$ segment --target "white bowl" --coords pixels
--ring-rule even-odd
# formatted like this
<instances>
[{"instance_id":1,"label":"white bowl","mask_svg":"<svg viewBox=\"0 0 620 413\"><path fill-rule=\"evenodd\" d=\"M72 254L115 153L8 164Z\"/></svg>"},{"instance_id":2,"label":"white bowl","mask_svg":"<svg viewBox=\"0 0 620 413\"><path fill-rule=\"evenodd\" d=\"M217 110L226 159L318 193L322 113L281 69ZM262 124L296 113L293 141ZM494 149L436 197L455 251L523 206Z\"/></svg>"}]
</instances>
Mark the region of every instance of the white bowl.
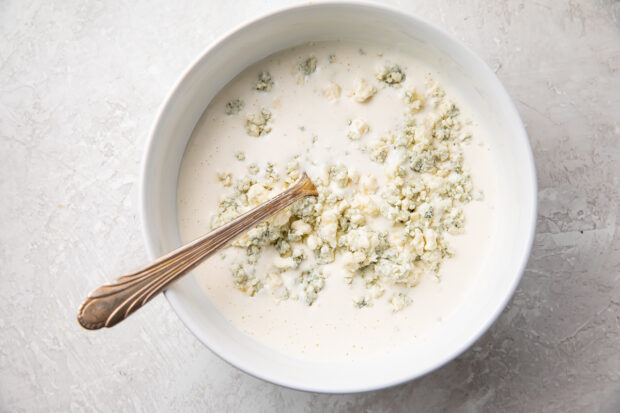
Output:
<instances>
[{"instance_id":1,"label":"white bowl","mask_svg":"<svg viewBox=\"0 0 620 413\"><path fill-rule=\"evenodd\" d=\"M274 383L301 390L334 393L358 392L388 387L422 376L458 356L485 332L502 311L515 290L527 261L534 236L536 212L536 178L532 154L524 127L510 98L495 75L486 64L465 46L442 31L418 18L386 7L361 3L320 3L289 8L267 15L235 29L208 48L183 76L163 105L154 125L143 164L141 196L142 222L149 254L153 259L181 245L176 212L176 191L179 168L186 145L197 121L211 100L222 87L249 65L277 51L306 42L338 39L380 43L423 57L426 63L454 81L459 91L476 113L481 114L481 122L488 132L498 171L498 215L497 232L483 269L453 315L444 320L441 327L430 333L416 345L398 354L363 362L320 363L297 360L271 350L243 334L225 320L202 293L194 277L187 276L166 291L166 297L183 322L205 345L222 358L245 372Z\"/></svg>"}]
</instances>

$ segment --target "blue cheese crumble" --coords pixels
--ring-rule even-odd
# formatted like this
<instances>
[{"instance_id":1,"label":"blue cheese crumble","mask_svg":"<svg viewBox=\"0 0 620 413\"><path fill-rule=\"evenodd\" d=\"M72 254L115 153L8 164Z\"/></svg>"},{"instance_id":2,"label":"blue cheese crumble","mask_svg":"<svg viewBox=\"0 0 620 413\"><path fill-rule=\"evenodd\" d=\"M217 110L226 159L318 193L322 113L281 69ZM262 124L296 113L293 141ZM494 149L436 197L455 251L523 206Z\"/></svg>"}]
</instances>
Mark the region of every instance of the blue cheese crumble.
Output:
<instances>
[{"instance_id":1,"label":"blue cheese crumble","mask_svg":"<svg viewBox=\"0 0 620 413\"><path fill-rule=\"evenodd\" d=\"M256 113L249 114L246 120L245 128L248 135L255 137L263 136L271 131L270 121L272 117L271 112L263 108L260 112Z\"/></svg>"},{"instance_id":2,"label":"blue cheese crumble","mask_svg":"<svg viewBox=\"0 0 620 413\"><path fill-rule=\"evenodd\" d=\"M381 69L376 75L377 79L391 86L397 85L401 83L406 79L406 75L401 68L397 65L391 65L393 66L388 66Z\"/></svg>"},{"instance_id":3,"label":"blue cheese crumble","mask_svg":"<svg viewBox=\"0 0 620 413\"><path fill-rule=\"evenodd\" d=\"M257 82L254 87L254 89L258 91L267 92L271 91L274 83L272 79L272 77L270 73L266 71L262 71L258 76L258 78Z\"/></svg>"},{"instance_id":4,"label":"blue cheese crumble","mask_svg":"<svg viewBox=\"0 0 620 413\"><path fill-rule=\"evenodd\" d=\"M318 61L316 57L312 56L301 62L298 66L299 72L306 76L310 75L316 71Z\"/></svg>"},{"instance_id":5,"label":"blue cheese crumble","mask_svg":"<svg viewBox=\"0 0 620 413\"><path fill-rule=\"evenodd\" d=\"M445 235L462 233L465 227L463 207L474 198L472 180L463 160L463 148L472 137L463 131L460 111L434 82L429 82L426 91L403 90L401 94L404 104L403 123L393 131L362 145L371 127L363 118L349 120L347 135L351 141L359 141L359 149L370 161L380 165L384 172L379 181L376 176L363 174L341 162L323 165L318 170L308 171L319 192L319 196L302 199L273 218L249 231L234 242L232 248L244 249L243 258L232 264L231 273L234 286L247 295L270 294L277 300L297 300L311 306L321 299L321 293L330 281L335 264L345 270L342 282L350 286L363 286L363 293L353 299L352 305L361 309L371 306L378 300L385 300L394 312L400 311L413 303L407 293L423 277L438 277L442 263L453 255ZM218 178L226 190L210 223L214 229L266 201L293 184L301 174L298 154L283 165L251 163L246 175L234 177L228 172L219 172ZM270 132L271 113L265 109L246 118L246 130L249 135L257 137ZM391 86L404 82L405 74L398 65L382 68L376 79ZM363 103L380 91L361 78L350 95L356 102ZM322 91L327 99L334 100L340 97L340 86L332 82ZM316 58L309 58L298 65L301 73L308 75L316 70ZM377 220L389 223L388 227L376 225ZM244 161L245 155L240 152L236 158ZM421 112L428 104L432 110Z\"/></svg>"},{"instance_id":6,"label":"blue cheese crumble","mask_svg":"<svg viewBox=\"0 0 620 413\"><path fill-rule=\"evenodd\" d=\"M244 108L245 104L243 100L239 99L234 99L234 100L227 102L225 106L225 113L228 115L233 115L238 113Z\"/></svg>"}]
</instances>

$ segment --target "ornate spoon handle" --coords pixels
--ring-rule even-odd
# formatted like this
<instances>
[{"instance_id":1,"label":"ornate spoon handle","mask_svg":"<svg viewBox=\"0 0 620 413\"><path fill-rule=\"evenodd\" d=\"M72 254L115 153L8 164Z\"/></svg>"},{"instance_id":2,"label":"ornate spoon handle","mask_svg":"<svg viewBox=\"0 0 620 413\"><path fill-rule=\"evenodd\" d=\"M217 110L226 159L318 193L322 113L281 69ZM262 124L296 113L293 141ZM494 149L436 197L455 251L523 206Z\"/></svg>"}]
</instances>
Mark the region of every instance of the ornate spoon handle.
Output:
<instances>
[{"instance_id":1,"label":"ornate spoon handle","mask_svg":"<svg viewBox=\"0 0 620 413\"><path fill-rule=\"evenodd\" d=\"M231 222L220 227L208 234L158 259L147 266L131 274L123 276L92 291L79 308L77 317L78 321L84 328L93 330L113 326L123 320L169 286L198 265L204 260L228 244L237 237L272 216L301 198L318 194L316 188L305 173L296 184L272 199L240 216Z\"/></svg>"}]
</instances>

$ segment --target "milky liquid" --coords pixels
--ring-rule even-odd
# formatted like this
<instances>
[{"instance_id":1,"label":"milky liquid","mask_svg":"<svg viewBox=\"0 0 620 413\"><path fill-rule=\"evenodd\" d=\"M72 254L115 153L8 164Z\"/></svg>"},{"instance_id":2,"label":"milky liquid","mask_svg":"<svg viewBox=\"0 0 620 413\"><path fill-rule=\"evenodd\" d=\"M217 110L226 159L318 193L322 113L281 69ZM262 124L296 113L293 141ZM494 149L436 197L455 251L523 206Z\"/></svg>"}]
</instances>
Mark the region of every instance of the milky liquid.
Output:
<instances>
[{"instance_id":1,"label":"milky liquid","mask_svg":"<svg viewBox=\"0 0 620 413\"><path fill-rule=\"evenodd\" d=\"M347 137L348 120L360 117L367 121L371 129L360 142L370 143L402 123L405 109L401 92L412 87L423 92L429 70L420 62L409 56L365 45L363 55L358 45L331 42L302 46L275 54L247 69L227 85L213 100L198 123L189 142L182 162L178 185L178 217L182 242L188 242L210 231L210 219L224 190L216 175L217 171L232 172L234 178L247 175L247 166L254 161L262 167L271 160L281 172L294 155L300 154L300 169L313 177L322 165L342 163L361 172L375 174L381 187L385 166L369 161L367 153L361 153ZM492 155L481 130L466 105L444 79L434 77L461 110L462 119L471 119L472 142L465 146L465 167L470 169L475 190L484 192L483 201L473 201L465 206L465 234L446 237L455 255L443 262L438 277L423 277L418 285L407 292L413 303L395 314L385 298L374 300L373 305L359 309L353 305L353 299L360 296L361 290L347 286L344 280L345 271L338 260L322 268L327 276L325 287L312 307L299 300L278 301L270 294L258 293L252 298L234 287L229 265L245 256L245 249L231 247L213 257L193 271L206 296L228 321L244 333L267 346L293 357L314 360L356 360L390 353L416 341L441 323L457 306L481 268L494 231L496 186ZM257 138L248 136L245 130L245 113L256 113L262 108L268 108L273 115L271 133ZM382 88L374 78L378 68L387 63L398 63L407 75L403 88ZM361 104L348 97L358 77L378 85L379 91L369 102ZM271 92L258 92L253 89L259 72L269 70L275 83ZM319 62L316 72L304 79L298 72L298 62L315 55ZM230 116L224 114L225 103L240 97L246 104L241 114ZM342 96L332 103L321 93L330 81L342 86ZM267 262L277 254L266 251L258 264ZM243 162L238 161L233 154L243 150L247 159ZM336 55L336 62L328 63L329 54Z\"/></svg>"}]
</instances>

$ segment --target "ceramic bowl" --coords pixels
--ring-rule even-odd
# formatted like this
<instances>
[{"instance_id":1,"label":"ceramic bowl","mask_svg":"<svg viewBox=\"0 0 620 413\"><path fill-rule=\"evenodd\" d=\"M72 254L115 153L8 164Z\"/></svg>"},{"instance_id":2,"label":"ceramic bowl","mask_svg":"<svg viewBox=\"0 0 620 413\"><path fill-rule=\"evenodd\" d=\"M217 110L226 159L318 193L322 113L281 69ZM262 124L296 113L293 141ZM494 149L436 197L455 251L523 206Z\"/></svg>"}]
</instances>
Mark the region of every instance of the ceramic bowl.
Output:
<instances>
[{"instance_id":1,"label":"ceramic bowl","mask_svg":"<svg viewBox=\"0 0 620 413\"><path fill-rule=\"evenodd\" d=\"M349 2L309 4L284 9L256 19L235 29L212 44L184 74L164 103L154 125L143 163L141 187L141 215L148 252L153 259L181 245L176 212L176 193L179 168L186 145L197 121L211 100L219 90L249 65L277 51L311 41L342 40L376 43L416 55L451 81L478 116L491 139L490 145L497 165L498 195L496 234L481 272L453 315L413 346L398 353L361 362L343 362L317 363L290 358L274 351L246 336L226 321L207 299L191 275L185 277L166 291L166 297L183 322L212 351L231 364L252 375L274 383L301 390L334 393L360 392L392 386L421 376L443 365L463 352L483 334L500 314L513 294L526 264L534 235L536 212L536 177L531 149L521 120L509 96L491 69L467 47L441 30L414 16L382 6Z\"/></svg>"}]
</instances>

